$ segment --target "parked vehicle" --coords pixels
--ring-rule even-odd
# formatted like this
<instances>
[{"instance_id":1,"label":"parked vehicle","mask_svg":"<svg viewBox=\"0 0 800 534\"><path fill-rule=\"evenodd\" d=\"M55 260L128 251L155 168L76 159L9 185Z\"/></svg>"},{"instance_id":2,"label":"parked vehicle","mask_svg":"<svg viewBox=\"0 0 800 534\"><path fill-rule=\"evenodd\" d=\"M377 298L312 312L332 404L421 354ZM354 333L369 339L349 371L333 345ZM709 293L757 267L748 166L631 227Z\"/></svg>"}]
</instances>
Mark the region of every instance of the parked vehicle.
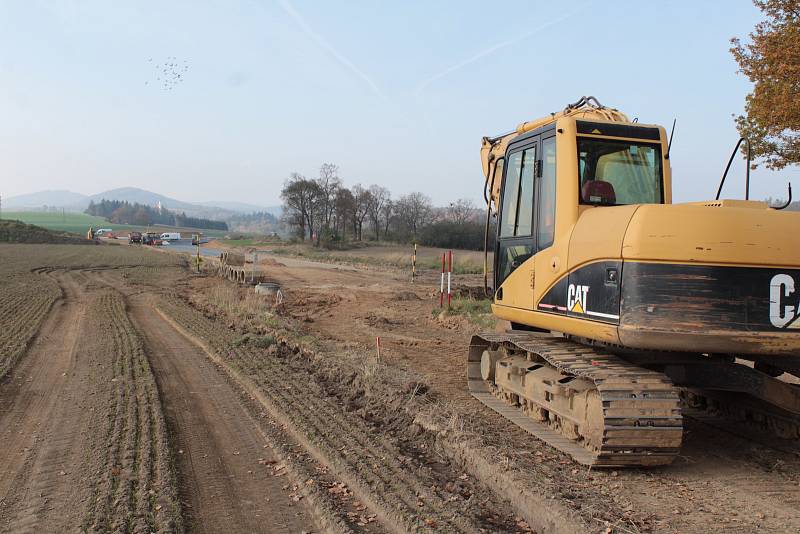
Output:
<instances>
[{"instance_id":1,"label":"parked vehicle","mask_svg":"<svg viewBox=\"0 0 800 534\"><path fill-rule=\"evenodd\" d=\"M162 246L162 240L160 234L151 232L142 235L142 245L158 246Z\"/></svg>"},{"instance_id":2,"label":"parked vehicle","mask_svg":"<svg viewBox=\"0 0 800 534\"><path fill-rule=\"evenodd\" d=\"M130 232L128 239L129 240L129 244L142 244L142 234L139 232Z\"/></svg>"}]
</instances>

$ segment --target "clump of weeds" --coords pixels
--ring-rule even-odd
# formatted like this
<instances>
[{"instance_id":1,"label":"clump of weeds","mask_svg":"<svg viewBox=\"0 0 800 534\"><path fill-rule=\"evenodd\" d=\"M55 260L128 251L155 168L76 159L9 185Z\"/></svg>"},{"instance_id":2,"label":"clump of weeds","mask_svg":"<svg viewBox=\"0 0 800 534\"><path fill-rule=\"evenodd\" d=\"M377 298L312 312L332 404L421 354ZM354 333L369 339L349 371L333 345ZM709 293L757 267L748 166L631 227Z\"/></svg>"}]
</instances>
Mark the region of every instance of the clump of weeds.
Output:
<instances>
[{"instance_id":1,"label":"clump of weeds","mask_svg":"<svg viewBox=\"0 0 800 534\"><path fill-rule=\"evenodd\" d=\"M269 348L271 346L276 343L276 339L270 335L257 335L250 333L246 333L234 339L231 344L235 347L240 347L245 345L263 349Z\"/></svg>"},{"instance_id":2,"label":"clump of weeds","mask_svg":"<svg viewBox=\"0 0 800 534\"><path fill-rule=\"evenodd\" d=\"M492 313L491 306L491 300L487 299L477 299L469 297L457 297L452 300L451 306L437 307L432 310L432 317L462 316L477 326L484 328L493 328L496 321Z\"/></svg>"}]
</instances>

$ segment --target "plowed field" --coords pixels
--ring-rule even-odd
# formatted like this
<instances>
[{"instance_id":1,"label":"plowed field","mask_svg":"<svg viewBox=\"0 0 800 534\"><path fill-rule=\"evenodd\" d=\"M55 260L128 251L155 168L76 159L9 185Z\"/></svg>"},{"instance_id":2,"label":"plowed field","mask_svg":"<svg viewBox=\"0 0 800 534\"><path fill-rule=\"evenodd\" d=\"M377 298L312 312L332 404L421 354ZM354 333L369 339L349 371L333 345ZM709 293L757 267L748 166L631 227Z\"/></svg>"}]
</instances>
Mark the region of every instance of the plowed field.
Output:
<instances>
[{"instance_id":1,"label":"plowed field","mask_svg":"<svg viewBox=\"0 0 800 534\"><path fill-rule=\"evenodd\" d=\"M320 264L294 258L275 258L267 263L270 276L282 284L283 304L207 273L192 274L186 261L175 254L136 247L0 245L0 532L671 532L792 532L800 530L800 448L798 444L751 434L725 422L688 417L683 456L672 466L657 469L587 470L492 414L467 395L463 369L469 334L488 326L490 319L467 306L463 315L438 314L438 276L425 271L412 286L406 274L391 266ZM465 296L482 282L476 275L461 275L455 282ZM381 357L376 355L376 337L381 337Z\"/></svg>"}]
</instances>

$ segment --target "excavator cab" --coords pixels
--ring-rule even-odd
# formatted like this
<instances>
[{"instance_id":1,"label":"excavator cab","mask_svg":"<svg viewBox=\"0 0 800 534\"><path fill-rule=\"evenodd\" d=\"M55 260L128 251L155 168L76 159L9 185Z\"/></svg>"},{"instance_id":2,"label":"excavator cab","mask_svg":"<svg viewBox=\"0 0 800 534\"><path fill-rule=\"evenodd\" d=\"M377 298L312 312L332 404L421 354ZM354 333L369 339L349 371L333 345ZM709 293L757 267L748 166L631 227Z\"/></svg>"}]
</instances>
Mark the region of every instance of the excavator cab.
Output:
<instances>
[{"instance_id":1,"label":"excavator cab","mask_svg":"<svg viewBox=\"0 0 800 534\"><path fill-rule=\"evenodd\" d=\"M633 122L616 110L585 104L534 122L521 124L517 131L484 143L485 170L494 172L487 181L498 219L494 271L494 313L519 327L561 332L601 343L640 349L734 354L754 361L781 358L789 370L800 369L800 291L800 247L800 233L786 230L800 227L800 215L771 208L763 201L721 200L673 205L668 136L663 127ZM769 289L785 278L794 282L777 290Z\"/></svg>"},{"instance_id":2,"label":"excavator cab","mask_svg":"<svg viewBox=\"0 0 800 534\"><path fill-rule=\"evenodd\" d=\"M623 125L616 121L600 120L594 117L567 116L555 118L507 141L497 192L499 198L495 264L495 304L521 309L534 307L529 297L533 289L535 298L537 272L508 279L517 269L537 254L544 261L559 263L568 256L570 235L563 231L573 228L584 210L644 204L663 204L669 200L669 164L664 130L658 127L633 123ZM553 247L563 253L552 256ZM535 271L535 261L526 266ZM524 292L518 284L529 285ZM600 227L595 230L601 233L608 229ZM509 291L506 286L516 286Z\"/></svg>"},{"instance_id":3,"label":"excavator cab","mask_svg":"<svg viewBox=\"0 0 800 534\"><path fill-rule=\"evenodd\" d=\"M679 387L702 391L698 398L720 400L720 393L750 400L745 411L786 437L800 437L800 387L775 378L785 372L800 377L800 231L800 214L776 210L764 202L730 199L672 205L672 182L668 136L662 126L639 123L589 97L537 121L524 123L508 134L483 139L482 154L488 222L496 216L492 303L493 314L511 324L509 332L475 335L467 359L471 393L538 437L590 465L651 465L668 463L679 451L682 429ZM530 420L517 416L520 409Z\"/></svg>"}]
</instances>

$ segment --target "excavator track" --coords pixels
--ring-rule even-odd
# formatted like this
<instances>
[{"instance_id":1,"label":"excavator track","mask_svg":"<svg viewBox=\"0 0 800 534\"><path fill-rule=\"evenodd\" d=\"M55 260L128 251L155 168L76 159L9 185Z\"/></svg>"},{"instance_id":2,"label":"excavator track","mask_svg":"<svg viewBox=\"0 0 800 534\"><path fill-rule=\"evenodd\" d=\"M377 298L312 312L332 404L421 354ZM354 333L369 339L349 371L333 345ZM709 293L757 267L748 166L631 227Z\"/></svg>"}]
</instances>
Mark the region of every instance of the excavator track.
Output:
<instances>
[{"instance_id":1,"label":"excavator track","mask_svg":"<svg viewBox=\"0 0 800 534\"><path fill-rule=\"evenodd\" d=\"M483 403L542 441L571 456L579 463L592 466L648 466L669 464L679 452L683 431L679 393L668 377L661 373L639 367L609 353L568 340L530 332L476 334L471 340L468 359L468 381L470 393ZM491 372L487 370L487 361L491 361ZM491 374L493 378L485 381L486 374Z\"/></svg>"},{"instance_id":2,"label":"excavator track","mask_svg":"<svg viewBox=\"0 0 800 534\"><path fill-rule=\"evenodd\" d=\"M692 389L682 389L681 394L685 416L763 444L773 448L777 447L792 454L800 454L800 415L786 411L780 408L747 396L729 392ZM776 445L777 440L782 444Z\"/></svg>"}]
</instances>

